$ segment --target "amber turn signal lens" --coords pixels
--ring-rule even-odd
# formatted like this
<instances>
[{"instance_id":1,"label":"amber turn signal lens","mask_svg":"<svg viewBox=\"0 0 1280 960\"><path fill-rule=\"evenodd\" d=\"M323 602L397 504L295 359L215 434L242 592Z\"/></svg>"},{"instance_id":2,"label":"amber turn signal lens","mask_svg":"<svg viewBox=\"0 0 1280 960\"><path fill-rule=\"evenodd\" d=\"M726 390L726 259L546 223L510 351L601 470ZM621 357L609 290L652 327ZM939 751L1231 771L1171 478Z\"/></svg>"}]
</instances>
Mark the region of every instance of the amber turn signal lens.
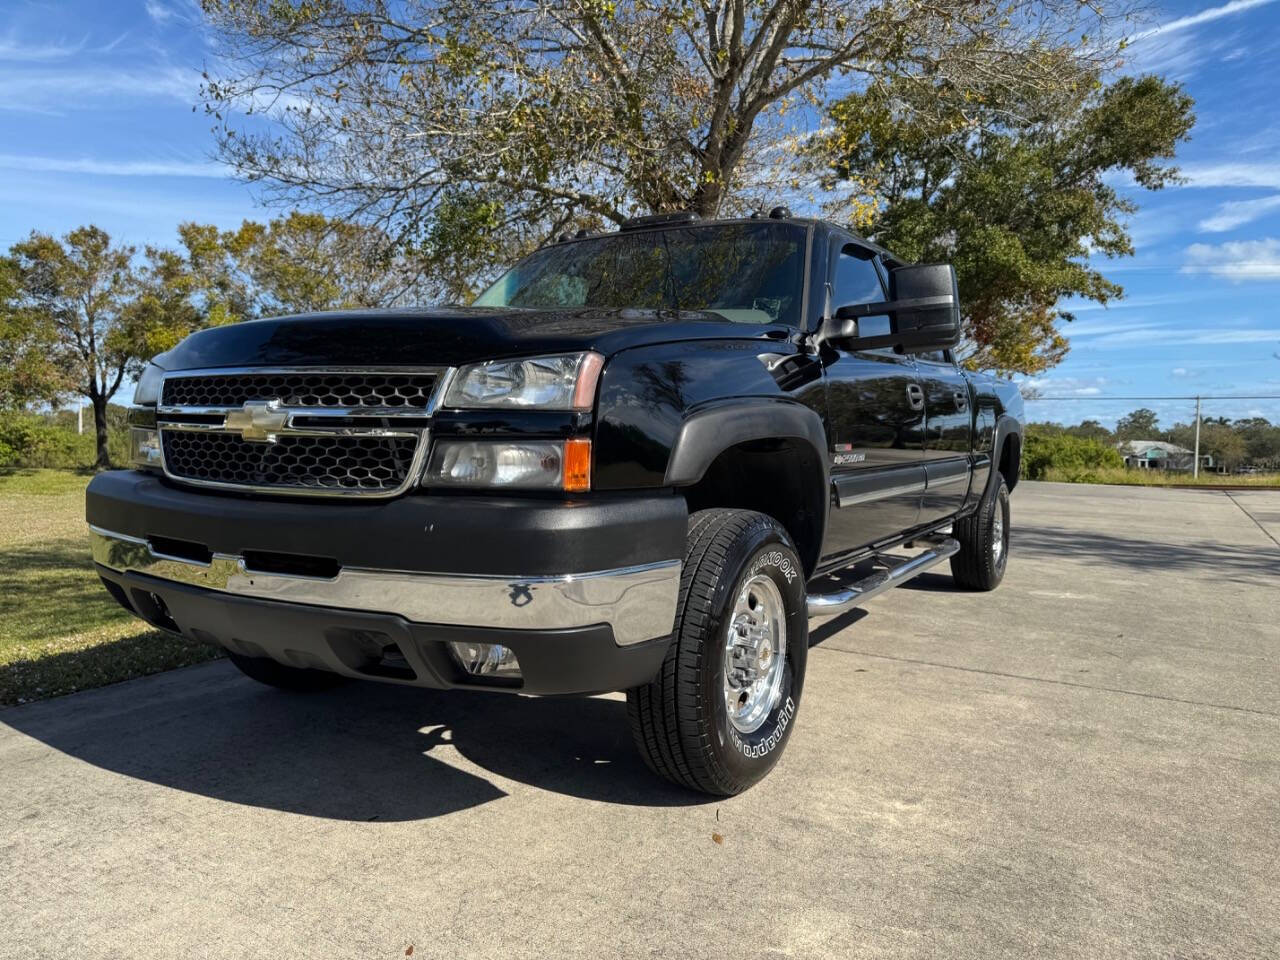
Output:
<instances>
[{"instance_id":1,"label":"amber turn signal lens","mask_svg":"<svg viewBox=\"0 0 1280 960\"><path fill-rule=\"evenodd\" d=\"M590 490L591 452L591 440L583 438L573 438L564 442L563 489L567 492L582 492Z\"/></svg>"}]
</instances>

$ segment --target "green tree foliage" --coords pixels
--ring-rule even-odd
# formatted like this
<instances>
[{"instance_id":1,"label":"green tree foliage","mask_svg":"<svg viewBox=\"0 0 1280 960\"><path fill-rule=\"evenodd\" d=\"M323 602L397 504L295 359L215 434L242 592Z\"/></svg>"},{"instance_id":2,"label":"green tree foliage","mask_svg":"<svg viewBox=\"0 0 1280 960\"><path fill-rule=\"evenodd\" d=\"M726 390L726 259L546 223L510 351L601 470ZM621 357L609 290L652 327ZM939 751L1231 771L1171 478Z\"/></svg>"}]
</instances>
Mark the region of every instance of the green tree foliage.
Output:
<instances>
[{"instance_id":1,"label":"green tree foliage","mask_svg":"<svg viewBox=\"0 0 1280 960\"><path fill-rule=\"evenodd\" d=\"M849 219L874 239L908 260L954 262L964 310L966 342L961 353L969 367L1034 374L1058 363L1069 347L1058 322L1074 319L1057 304L1070 296L1106 303L1124 292L1094 265L1095 258L1133 254L1125 220L1137 207L1113 186L1115 173L1129 173L1140 187L1154 191L1176 180L1177 171L1166 163L1193 125L1192 99L1178 86L1155 77L1123 78L1103 87L1096 72L1061 51L1044 51L1045 65L1059 71L1060 84L956 84L949 78L899 78L852 93L831 107L832 131L812 143L808 155L830 171L827 185L839 192L832 211Z\"/></svg>"},{"instance_id":2,"label":"green tree foliage","mask_svg":"<svg viewBox=\"0 0 1280 960\"><path fill-rule=\"evenodd\" d=\"M54 401L72 387L55 362L55 337L51 328L29 312L18 308L21 277L17 263L13 259L0 257L0 410L19 409L31 403Z\"/></svg>"},{"instance_id":3,"label":"green tree foliage","mask_svg":"<svg viewBox=\"0 0 1280 960\"><path fill-rule=\"evenodd\" d=\"M1255 417L1236 420L1232 426L1244 441L1248 460L1256 464L1280 470L1280 425L1273 425L1266 418Z\"/></svg>"},{"instance_id":4,"label":"green tree foliage","mask_svg":"<svg viewBox=\"0 0 1280 960\"><path fill-rule=\"evenodd\" d=\"M1214 468L1234 473L1241 468L1267 472L1280 470L1280 426L1262 417L1245 418L1232 421L1225 417L1208 417L1201 421L1199 453L1212 456ZM1033 423L1028 425L1027 434L1044 440L1055 438L1095 440L1107 446L1126 440L1165 440L1191 451L1195 449L1195 424L1179 422L1167 430L1161 429L1155 412L1145 407L1120 418L1114 434L1096 421L1090 420L1071 426L1052 423ZM1040 465L1038 476L1044 476L1044 470L1064 465L1049 458ZM1049 452L1057 457L1057 447Z\"/></svg>"},{"instance_id":5,"label":"green tree foliage","mask_svg":"<svg viewBox=\"0 0 1280 960\"><path fill-rule=\"evenodd\" d=\"M157 342L170 342L192 329L197 319L192 310L167 311L177 302L164 288L168 272L154 261L142 267L134 266L135 248L113 244L109 235L95 225L73 230L61 239L36 232L10 249L16 280L6 310L20 328L21 338L6 343L37 344L45 351L45 362L38 372L38 381L28 388L28 398L37 397L55 401L77 393L88 398L93 410L97 467L110 466L107 406L127 377L137 372Z\"/></svg>"},{"instance_id":6,"label":"green tree foliage","mask_svg":"<svg viewBox=\"0 0 1280 960\"><path fill-rule=\"evenodd\" d=\"M1095 420L1088 419L1077 425L1068 427L1065 432L1075 436L1098 440L1105 443L1110 443L1113 439L1113 432Z\"/></svg>"},{"instance_id":7,"label":"green tree foliage","mask_svg":"<svg viewBox=\"0 0 1280 960\"><path fill-rule=\"evenodd\" d=\"M1246 433L1223 418L1219 421L1208 419L1202 421L1200 433L1199 451L1201 455L1212 455L1214 466L1224 468L1229 472L1235 470L1247 461L1253 460L1260 465L1265 465L1266 458L1252 458ZM1167 434L1168 440L1191 451L1195 449L1195 424L1177 423ZM1261 431L1254 431L1255 438Z\"/></svg>"},{"instance_id":8,"label":"green tree foliage","mask_svg":"<svg viewBox=\"0 0 1280 960\"><path fill-rule=\"evenodd\" d=\"M16 467L71 469L91 468L97 460L96 436L91 432L81 434L76 431L76 412L68 410L38 414L11 410L0 412L0 468ZM108 407L108 444L112 462L123 462L127 455L126 408L113 404Z\"/></svg>"},{"instance_id":9,"label":"green tree foliage","mask_svg":"<svg viewBox=\"0 0 1280 960\"><path fill-rule=\"evenodd\" d=\"M237 230L221 231L213 226L189 222L179 225L179 237L185 252L188 292L198 301L210 324L221 324L259 316L331 309L389 306L416 290L416 272L393 249L380 229L337 220L314 213L293 212L264 224L245 220Z\"/></svg>"},{"instance_id":10,"label":"green tree foliage","mask_svg":"<svg viewBox=\"0 0 1280 960\"><path fill-rule=\"evenodd\" d=\"M1098 439L1077 436L1063 432L1051 432L1035 428L1041 425L1031 425L1026 432L1022 461L1024 476L1033 480L1044 479L1051 469L1072 478L1074 482L1087 481L1085 475L1092 470L1123 467L1123 459L1114 447Z\"/></svg>"},{"instance_id":11,"label":"green tree foliage","mask_svg":"<svg viewBox=\"0 0 1280 960\"><path fill-rule=\"evenodd\" d=\"M1244 437L1230 426L1221 424L1202 425L1200 444L1201 454L1208 453L1212 455L1215 463L1229 471L1233 471L1243 464L1248 457L1248 446Z\"/></svg>"},{"instance_id":12,"label":"green tree foliage","mask_svg":"<svg viewBox=\"0 0 1280 960\"><path fill-rule=\"evenodd\" d=\"M1118 419L1114 435L1117 440L1141 440L1162 439L1163 435L1158 426L1158 416L1154 411L1147 408L1140 408Z\"/></svg>"},{"instance_id":13,"label":"green tree foliage","mask_svg":"<svg viewBox=\"0 0 1280 960\"><path fill-rule=\"evenodd\" d=\"M789 156L799 108L822 102L828 80L878 87L896 77L928 77L961 90L1002 88L1061 89L1060 61L1097 67L1113 63L1121 45L1115 29L1132 9L1128 0L1086 5L1075 0L940 0L927 4L874 0L578 0L566 4L524 0L321 0L301 4L270 0L203 0L225 65L205 79L205 103L217 122L220 152L245 178L265 184L269 198L316 204L354 220L381 225L396 246L416 251L423 271L468 274L487 265L492 247L523 250L570 226L621 220L637 212L689 208L707 216L767 201L781 183L779 161ZM237 120L247 109L272 123ZM440 231L465 235L440 244Z\"/></svg>"}]
</instances>

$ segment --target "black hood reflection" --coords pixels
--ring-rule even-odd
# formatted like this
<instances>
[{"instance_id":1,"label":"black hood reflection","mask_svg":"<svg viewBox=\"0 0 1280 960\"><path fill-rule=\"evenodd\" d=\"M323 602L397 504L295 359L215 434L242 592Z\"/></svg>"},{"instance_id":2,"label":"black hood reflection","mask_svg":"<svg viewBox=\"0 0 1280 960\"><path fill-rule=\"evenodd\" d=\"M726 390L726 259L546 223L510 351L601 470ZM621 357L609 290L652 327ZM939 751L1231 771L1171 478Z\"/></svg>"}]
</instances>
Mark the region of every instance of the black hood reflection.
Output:
<instances>
[{"instance_id":1,"label":"black hood reflection","mask_svg":"<svg viewBox=\"0 0 1280 960\"><path fill-rule=\"evenodd\" d=\"M452 307L427 310L377 311L346 311L265 319L212 328L194 334L156 361L169 370L276 365L287 366L454 365L499 357L593 349L608 355L629 347L680 340L786 337L792 331L784 325L732 323L714 312L647 309L534 309Z\"/></svg>"}]
</instances>

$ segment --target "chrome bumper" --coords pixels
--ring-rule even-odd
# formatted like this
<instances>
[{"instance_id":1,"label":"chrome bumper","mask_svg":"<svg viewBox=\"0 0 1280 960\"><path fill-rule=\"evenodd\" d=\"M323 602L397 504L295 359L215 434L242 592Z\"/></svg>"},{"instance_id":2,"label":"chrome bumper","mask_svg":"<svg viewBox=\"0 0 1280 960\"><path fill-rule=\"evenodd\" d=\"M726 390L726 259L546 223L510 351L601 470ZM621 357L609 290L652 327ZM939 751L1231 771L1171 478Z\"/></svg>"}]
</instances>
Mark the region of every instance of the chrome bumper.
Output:
<instances>
[{"instance_id":1,"label":"chrome bumper","mask_svg":"<svg viewBox=\"0 0 1280 960\"><path fill-rule=\"evenodd\" d=\"M397 615L411 622L520 630L553 630L609 624L618 646L627 646L669 635L673 629L682 562L673 560L612 570L523 579L440 574L344 567L334 578L318 578L258 572L248 567L242 557L215 553L207 564L157 553L146 540L90 526L93 561L119 573L131 572L244 597Z\"/></svg>"}]
</instances>

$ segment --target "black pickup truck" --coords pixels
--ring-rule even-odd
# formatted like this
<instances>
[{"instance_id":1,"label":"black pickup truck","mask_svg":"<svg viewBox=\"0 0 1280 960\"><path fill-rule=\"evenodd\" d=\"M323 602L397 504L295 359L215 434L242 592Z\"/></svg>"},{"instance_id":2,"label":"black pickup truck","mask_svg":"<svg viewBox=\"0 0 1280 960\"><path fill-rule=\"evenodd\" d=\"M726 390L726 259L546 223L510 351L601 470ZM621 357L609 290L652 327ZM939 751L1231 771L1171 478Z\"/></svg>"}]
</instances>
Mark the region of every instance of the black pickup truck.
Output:
<instances>
[{"instance_id":1,"label":"black pickup truck","mask_svg":"<svg viewBox=\"0 0 1280 960\"><path fill-rule=\"evenodd\" d=\"M910 265L842 228L777 210L750 218L702 222L687 213L640 218L611 233L560 238L517 264L469 307L284 316L200 331L152 362L140 378L129 420L132 469L99 474L87 489L87 515L97 570L112 597L152 625L220 646L248 677L288 690L318 690L349 677L423 686L570 695L625 690L635 743L654 772L694 789L727 796L751 786L775 764L793 728L805 673L809 618L845 611L947 558L959 586L986 591L1000 583L1008 557L1009 492L1018 481L1023 415L1014 385L960 370L951 353L959 338L958 292L950 265Z\"/></svg>"}]
</instances>

